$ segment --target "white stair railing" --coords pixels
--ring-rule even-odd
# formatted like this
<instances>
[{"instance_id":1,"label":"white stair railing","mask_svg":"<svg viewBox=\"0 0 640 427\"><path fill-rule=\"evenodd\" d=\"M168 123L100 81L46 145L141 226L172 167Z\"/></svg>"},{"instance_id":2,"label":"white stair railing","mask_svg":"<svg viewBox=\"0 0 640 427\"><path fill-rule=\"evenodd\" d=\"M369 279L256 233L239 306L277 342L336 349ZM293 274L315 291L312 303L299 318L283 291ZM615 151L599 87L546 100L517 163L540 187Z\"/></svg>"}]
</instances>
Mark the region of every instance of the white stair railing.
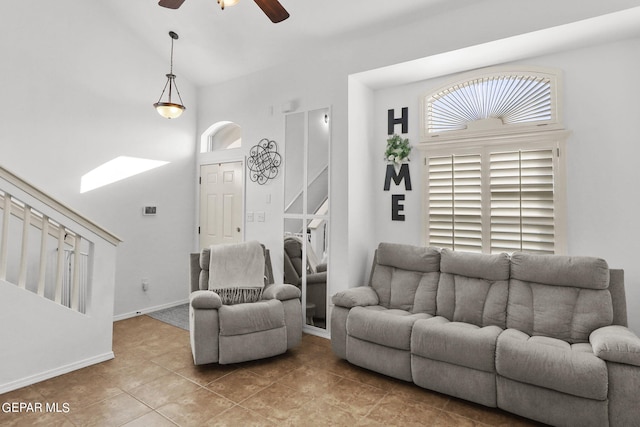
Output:
<instances>
[{"instance_id":1,"label":"white stair railing","mask_svg":"<svg viewBox=\"0 0 640 427\"><path fill-rule=\"evenodd\" d=\"M2 365L0 372L0 394L113 358L112 340L116 261L116 251L120 239L96 224L0 166L0 326L0 358Z\"/></svg>"},{"instance_id":2,"label":"white stair railing","mask_svg":"<svg viewBox=\"0 0 640 427\"><path fill-rule=\"evenodd\" d=\"M29 289L45 298L47 282L52 283L52 300L76 311L84 312L85 308L80 299L80 295L85 295L88 283L86 272L87 261L80 260L82 256L83 238L78 233L56 222L5 191L0 191L0 203L2 207L2 223L0 251L0 279L14 284L23 289ZM34 233L39 233L40 249L30 252L29 243ZM47 271L50 249L55 255L55 272L53 276ZM9 259L18 259L16 273L11 275L9 269ZM34 262L37 266L34 277L28 282L29 264ZM20 245L10 245L10 240L18 240ZM49 248L52 239L56 242L55 247ZM16 249L12 257L11 249ZM80 270L84 265L85 271ZM91 244L87 240L85 244Z\"/></svg>"}]
</instances>

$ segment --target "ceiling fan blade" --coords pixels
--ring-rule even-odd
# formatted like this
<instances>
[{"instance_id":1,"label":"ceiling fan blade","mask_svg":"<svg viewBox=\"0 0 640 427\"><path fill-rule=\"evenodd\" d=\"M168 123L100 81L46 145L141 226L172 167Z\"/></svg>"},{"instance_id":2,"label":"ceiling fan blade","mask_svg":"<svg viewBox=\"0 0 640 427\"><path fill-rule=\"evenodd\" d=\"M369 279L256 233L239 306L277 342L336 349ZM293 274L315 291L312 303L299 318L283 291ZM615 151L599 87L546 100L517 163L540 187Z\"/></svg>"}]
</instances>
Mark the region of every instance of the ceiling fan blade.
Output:
<instances>
[{"instance_id":1,"label":"ceiling fan blade","mask_svg":"<svg viewBox=\"0 0 640 427\"><path fill-rule=\"evenodd\" d=\"M254 0L255 2L269 18L273 23L277 23L282 21L286 19L290 16L283 6L280 4L278 0Z\"/></svg>"},{"instance_id":2,"label":"ceiling fan blade","mask_svg":"<svg viewBox=\"0 0 640 427\"><path fill-rule=\"evenodd\" d=\"M160 0L157 4L163 7L173 9L177 9L183 4L185 0Z\"/></svg>"}]
</instances>

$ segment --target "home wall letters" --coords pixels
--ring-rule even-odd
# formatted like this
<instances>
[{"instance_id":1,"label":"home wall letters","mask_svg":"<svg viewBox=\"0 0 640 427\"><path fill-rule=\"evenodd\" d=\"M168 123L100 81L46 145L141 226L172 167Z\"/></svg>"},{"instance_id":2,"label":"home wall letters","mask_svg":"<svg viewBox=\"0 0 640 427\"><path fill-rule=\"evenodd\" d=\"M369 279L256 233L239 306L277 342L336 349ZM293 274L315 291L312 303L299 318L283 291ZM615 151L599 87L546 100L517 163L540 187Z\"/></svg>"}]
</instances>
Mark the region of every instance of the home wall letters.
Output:
<instances>
[{"instance_id":1,"label":"home wall letters","mask_svg":"<svg viewBox=\"0 0 640 427\"><path fill-rule=\"evenodd\" d=\"M400 186L404 180L405 190L411 191L412 187L408 163L401 163L398 171L396 171L395 164L387 164L384 186L384 191L390 191L391 179L396 186ZM394 109L388 109L388 136L393 134L397 125L401 125L401 130L404 135L408 132L408 107L403 107L401 111L401 116L396 118ZM392 194L391 199L391 217L392 221L405 221L405 215L403 215L405 194Z\"/></svg>"}]
</instances>

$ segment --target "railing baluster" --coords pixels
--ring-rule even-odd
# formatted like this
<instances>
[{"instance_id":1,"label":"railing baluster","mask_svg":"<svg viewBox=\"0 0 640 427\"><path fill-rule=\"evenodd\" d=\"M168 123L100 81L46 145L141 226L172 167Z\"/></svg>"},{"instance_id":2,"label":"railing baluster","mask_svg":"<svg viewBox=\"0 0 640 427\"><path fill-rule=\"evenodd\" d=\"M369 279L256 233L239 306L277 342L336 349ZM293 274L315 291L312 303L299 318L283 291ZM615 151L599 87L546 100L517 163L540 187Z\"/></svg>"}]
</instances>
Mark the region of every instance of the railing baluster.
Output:
<instances>
[{"instance_id":1,"label":"railing baluster","mask_svg":"<svg viewBox=\"0 0 640 427\"><path fill-rule=\"evenodd\" d=\"M76 234L75 238L73 256L73 275L71 295L71 305L70 305L72 309L78 311L79 307L80 275L81 254L80 251L81 235Z\"/></svg>"},{"instance_id":2,"label":"railing baluster","mask_svg":"<svg viewBox=\"0 0 640 427\"><path fill-rule=\"evenodd\" d=\"M49 232L49 220L47 216L43 214L42 221L42 225L41 230L42 230L40 250L39 271L38 287L37 292L39 296L44 296L45 288L46 269L47 259L47 243Z\"/></svg>"},{"instance_id":3,"label":"railing baluster","mask_svg":"<svg viewBox=\"0 0 640 427\"><path fill-rule=\"evenodd\" d=\"M31 207L25 204L23 214L22 247L20 265L18 280L18 286L21 288L26 289L27 272L28 258L28 239L29 231L31 220Z\"/></svg>"},{"instance_id":4,"label":"railing baluster","mask_svg":"<svg viewBox=\"0 0 640 427\"><path fill-rule=\"evenodd\" d=\"M2 239L0 245L0 280L6 280L8 254L9 222L11 214L11 196L5 192L4 195L3 220L2 231Z\"/></svg>"},{"instance_id":5,"label":"railing baluster","mask_svg":"<svg viewBox=\"0 0 640 427\"><path fill-rule=\"evenodd\" d=\"M54 302L61 304L62 302L62 288L64 275L65 263L65 254L64 250L65 246L65 229L62 224L58 224L58 241L57 266L55 288L55 297Z\"/></svg>"}]
</instances>

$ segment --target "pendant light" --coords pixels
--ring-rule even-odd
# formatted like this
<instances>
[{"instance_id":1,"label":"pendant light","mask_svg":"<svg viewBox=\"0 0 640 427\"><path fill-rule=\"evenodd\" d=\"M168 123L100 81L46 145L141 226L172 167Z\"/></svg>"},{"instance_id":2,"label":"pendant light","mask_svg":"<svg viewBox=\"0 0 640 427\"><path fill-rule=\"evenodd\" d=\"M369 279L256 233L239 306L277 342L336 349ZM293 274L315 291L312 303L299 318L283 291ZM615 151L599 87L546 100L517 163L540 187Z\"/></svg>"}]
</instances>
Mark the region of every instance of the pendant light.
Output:
<instances>
[{"instance_id":1,"label":"pendant light","mask_svg":"<svg viewBox=\"0 0 640 427\"><path fill-rule=\"evenodd\" d=\"M183 104L179 91L175 82L176 77L173 73L173 42L178 39L178 34L170 30L169 35L171 38L171 52L170 73L166 74L167 80L159 99L155 104L153 104L159 114L164 117L170 119L179 117L186 108ZM174 89L178 96L180 103L176 103L172 102L172 93ZM168 98L166 102L163 102L162 99L167 89L168 86Z\"/></svg>"}]
</instances>

